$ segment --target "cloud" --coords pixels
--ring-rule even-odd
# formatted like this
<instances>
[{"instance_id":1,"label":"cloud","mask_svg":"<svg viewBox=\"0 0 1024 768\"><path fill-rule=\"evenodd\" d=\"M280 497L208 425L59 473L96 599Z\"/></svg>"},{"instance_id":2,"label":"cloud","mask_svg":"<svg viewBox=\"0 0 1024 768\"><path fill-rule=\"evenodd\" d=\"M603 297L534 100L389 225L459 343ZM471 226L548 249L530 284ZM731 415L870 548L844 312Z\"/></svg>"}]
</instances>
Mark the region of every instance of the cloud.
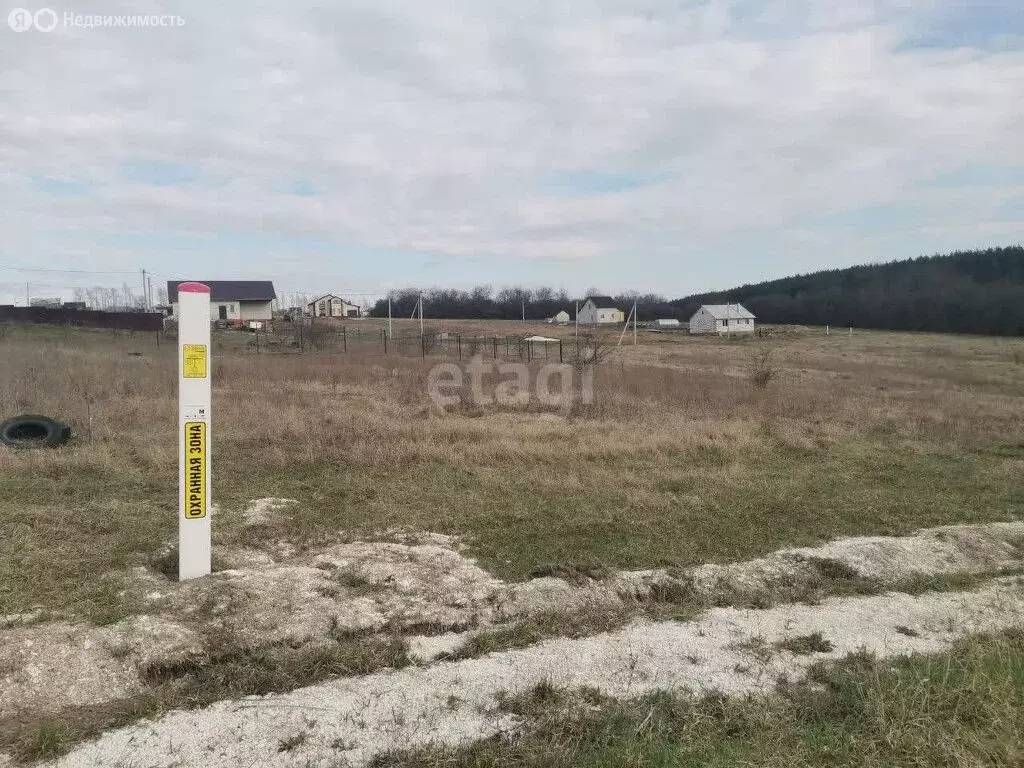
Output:
<instances>
[{"instance_id":1,"label":"cloud","mask_svg":"<svg viewBox=\"0 0 1024 768\"><path fill-rule=\"evenodd\" d=\"M950 15L938 0L838 4L815 1L764 4L747 1L592 0L579 4L359 0L331 6L187 2L176 7L182 27L0 30L0 200L5 214L0 264L46 262L99 269L149 269L179 277L195 270L273 277L288 288L295 272L352 275L345 283L460 282L469 274L487 279L655 289L673 294L812 267L998 242L1023 222L1006 218L1023 191L1020 178L998 170L1024 166L1023 50L998 37L990 6L963 40L950 38ZM164 9L100 1L88 7L90 15L160 13ZM965 168L998 169L983 187L955 175ZM229 233L247 233L239 247L224 246ZM920 30L946 30L920 46ZM177 249L174 238L189 238L201 247ZM914 212L911 216L869 214L878 210ZM328 244L324 250L305 247L309 238Z\"/></svg>"}]
</instances>

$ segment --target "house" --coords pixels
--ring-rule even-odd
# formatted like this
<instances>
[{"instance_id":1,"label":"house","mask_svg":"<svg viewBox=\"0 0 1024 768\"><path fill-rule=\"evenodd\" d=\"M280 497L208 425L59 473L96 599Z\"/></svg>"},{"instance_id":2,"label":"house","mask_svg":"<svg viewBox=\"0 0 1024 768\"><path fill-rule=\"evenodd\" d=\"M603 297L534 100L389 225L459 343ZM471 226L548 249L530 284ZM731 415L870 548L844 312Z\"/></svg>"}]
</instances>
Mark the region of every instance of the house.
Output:
<instances>
[{"instance_id":1,"label":"house","mask_svg":"<svg viewBox=\"0 0 1024 768\"><path fill-rule=\"evenodd\" d=\"M611 297L607 296L592 296L587 298L579 309L577 317L579 324L606 324L623 323L625 319L624 313L616 308Z\"/></svg>"},{"instance_id":2,"label":"house","mask_svg":"<svg viewBox=\"0 0 1024 768\"><path fill-rule=\"evenodd\" d=\"M568 323L571 319L569 314L566 310L562 310L552 317L548 322L555 323Z\"/></svg>"},{"instance_id":3,"label":"house","mask_svg":"<svg viewBox=\"0 0 1024 768\"><path fill-rule=\"evenodd\" d=\"M361 314L359 305L352 304L335 295L327 294L308 303L306 307L306 314L312 317L335 317L358 318Z\"/></svg>"},{"instance_id":4,"label":"house","mask_svg":"<svg viewBox=\"0 0 1024 768\"><path fill-rule=\"evenodd\" d=\"M703 305L691 318L689 326L691 334L712 333L724 334L739 333L752 333L755 329L755 315L740 304L729 304L725 305Z\"/></svg>"},{"instance_id":5,"label":"house","mask_svg":"<svg viewBox=\"0 0 1024 768\"><path fill-rule=\"evenodd\" d=\"M198 280L211 288L210 307L211 321L222 321L234 326L248 325L252 321L270 321L272 317L272 304L277 299L272 281L220 281ZM184 281L167 281L167 291L173 317L177 318L179 314L178 295L178 285Z\"/></svg>"}]
</instances>

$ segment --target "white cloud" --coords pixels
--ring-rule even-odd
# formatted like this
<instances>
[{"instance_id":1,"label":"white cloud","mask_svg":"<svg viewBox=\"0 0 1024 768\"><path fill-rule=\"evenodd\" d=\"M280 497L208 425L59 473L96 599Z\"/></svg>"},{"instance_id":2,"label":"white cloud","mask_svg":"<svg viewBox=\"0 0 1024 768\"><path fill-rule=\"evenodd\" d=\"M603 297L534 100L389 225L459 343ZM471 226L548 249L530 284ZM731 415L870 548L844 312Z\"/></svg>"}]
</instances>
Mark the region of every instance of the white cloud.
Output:
<instances>
[{"instance_id":1,"label":"white cloud","mask_svg":"<svg viewBox=\"0 0 1024 768\"><path fill-rule=\"evenodd\" d=\"M770 272L780 275L796 264L830 265L836 258L913 255L892 251L891 231L807 225L835 213L894 203L919 207L920 251L945 242L956 248L975 231L980 246L1007 237L1013 223L988 221L989 210L1024 190L1007 186L937 195L924 184L938 174L969 165L1024 166L1024 51L908 47L914 29L937 12L933 0L847 5L806 0L796 4L598 0L570 5L531 0L518 3L348 2L335 6L187 2L174 9L186 26L149 29L59 29L51 33L0 31L0 193L4 232L0 263L52 262L99 269L144 266L173 274L214 264L233 273L245 268L286 281L274 261L302 264L308 273L352 271L384 284L387 264L332 263L281 244L289 236L324 238L343 253L355 246L422 252L452 270L409 275L412 282L455 273L466 256L491 260L495 276L529 265L529 282L556 281L588 269L574 290L590 282L681 292L758 276L736 274L735 262L692 258L692 254L740 255L758 238L777 244ZM177 253L156 241L149 252L112 245L108 236L125 232L172 234L256 233L279 239L271 254ZM619 192L569 197L552 182L561 174L580 171L651 174L657 182ZM159 186L129 180L128 168L153 163L198 168L194 183ZM82 14L166 13L97 0L88 8L56 8ZM89 184L85 196L58 195L38 182L47 177ZM295 184L308 184L321 195L289 195Z\"/></svg>"}]
</instances>

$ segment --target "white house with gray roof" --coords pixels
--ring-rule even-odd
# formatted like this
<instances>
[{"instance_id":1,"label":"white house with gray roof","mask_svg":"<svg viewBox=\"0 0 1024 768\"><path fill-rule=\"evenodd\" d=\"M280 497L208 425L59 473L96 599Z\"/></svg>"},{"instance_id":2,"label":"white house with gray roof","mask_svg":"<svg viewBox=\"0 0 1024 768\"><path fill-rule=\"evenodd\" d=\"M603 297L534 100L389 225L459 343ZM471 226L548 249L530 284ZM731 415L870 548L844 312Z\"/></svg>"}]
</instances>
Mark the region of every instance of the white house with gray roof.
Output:
<instances>
[{"instance_id":1,"label":"white house with gray roof","mask_svg":"<svg viewBox=\"0 0 1024 768\"><path fill-rule=\"evenodd\" d=\"M210 305L211 321L220 321L232 326L242 326L254 321L261 322L272 320L272 304L276 297L276 293L271 281L253 280L200 280L211 288ZM167 283L168 300L175 318L179 317L178 292L179 283L186 281L174 280Z\"/></svg>"},{"instance_id":2,"label":"white house with gray roof","mask_svg":"<svg viewBox=\"0 0 1024 768\"><path fill-rule=\"evenodd\" d=\"M624 313L616 307L612 298L608 296L588 296L579 308L577 318L578 324L612 324L624 322Z\"/></svg>"},{"instance_id":3,"label":"white house with gray roof","mask_svg":"<svg viewBox=\"0 0 1024 768\"><path fill-rule=\"evenodd\" d=\"M743 333L752 333L755 329L755 315L740 304L728 304L724 305L702 305L690 320L689 327L691 334L697 334L716 333L720 334Z\"/></svg>"}]
</instances>

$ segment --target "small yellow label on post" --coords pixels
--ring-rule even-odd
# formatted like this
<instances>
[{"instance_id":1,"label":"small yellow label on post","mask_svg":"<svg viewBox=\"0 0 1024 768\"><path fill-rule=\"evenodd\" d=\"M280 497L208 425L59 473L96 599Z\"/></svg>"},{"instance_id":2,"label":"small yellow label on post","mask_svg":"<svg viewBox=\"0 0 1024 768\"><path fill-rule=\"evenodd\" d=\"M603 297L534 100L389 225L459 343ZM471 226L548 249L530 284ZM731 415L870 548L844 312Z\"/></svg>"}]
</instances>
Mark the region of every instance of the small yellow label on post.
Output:
<instances>
[{"instance_id":1,"label":"small yellow label on post","mask_svg":"<svg viewBox=\"0 0 1024 768\"><path fill-rule=\"evenodd\" d=\"M186 501L184 514L187 519L200 519L205 517L207 512L207 425L203 422L186 422L184 427L185 431L185 497Z\"/></svg>"},{"instance_id":2,"label":"small yellow label on post","mask_svg":"<svg viewBox=\"0 0 1024 768\"><path fill-rule=\"evenodd\" d=\"M207 365L208 356L207 353L207 346L202 344L186 344L182 346L183 352L183 378L206 378L208 374Z\"/></svg>"}]
</instances>

